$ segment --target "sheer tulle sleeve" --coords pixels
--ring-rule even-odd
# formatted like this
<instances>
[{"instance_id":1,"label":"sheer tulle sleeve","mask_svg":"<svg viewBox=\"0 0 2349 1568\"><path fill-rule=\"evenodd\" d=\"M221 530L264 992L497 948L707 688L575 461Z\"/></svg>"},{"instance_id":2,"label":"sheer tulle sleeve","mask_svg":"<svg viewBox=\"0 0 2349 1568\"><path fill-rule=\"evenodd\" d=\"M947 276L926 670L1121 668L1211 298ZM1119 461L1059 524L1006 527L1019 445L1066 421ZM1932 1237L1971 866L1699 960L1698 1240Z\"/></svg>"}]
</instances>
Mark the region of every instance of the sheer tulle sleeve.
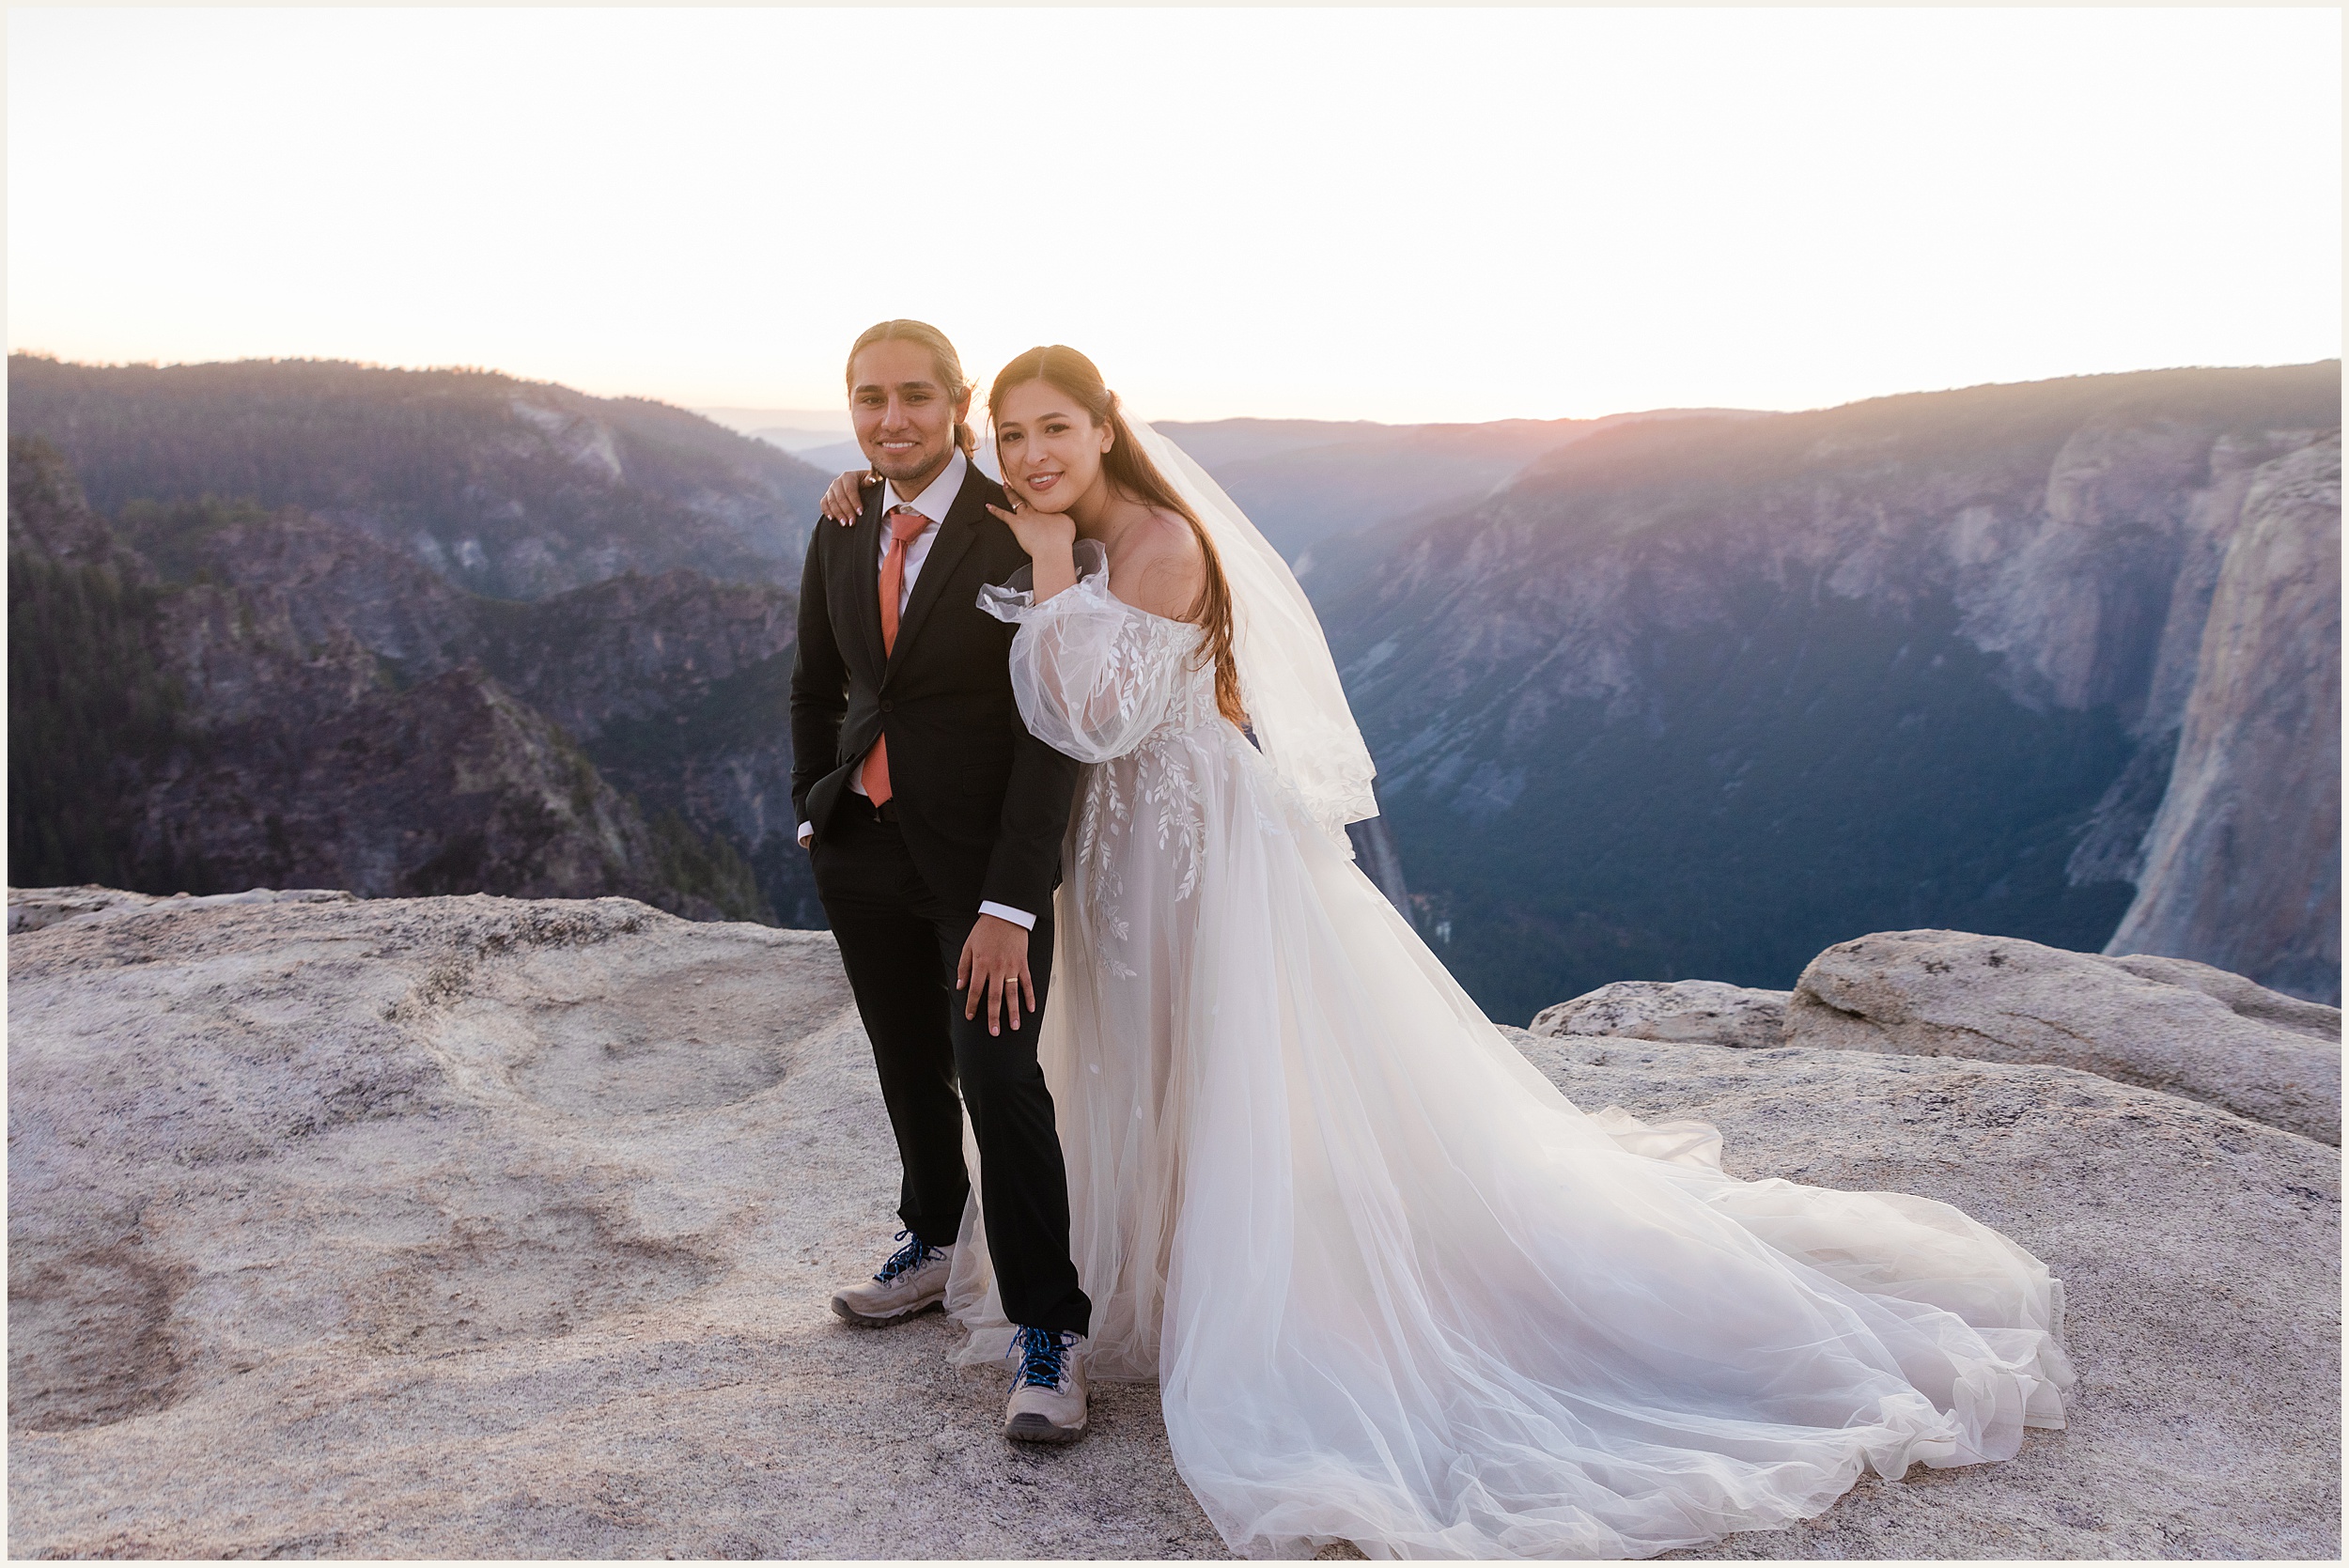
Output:
<instances>
[{"instance_id":1,"label":"sheer tulle sleeve","mask_svg":"<svg viewBox=\"0 0 2349 1568\"><path fill-rule=\"evenodd\" d=\"M1031 733L1050 746L1084 763L1100 763L1132 751L1167 718L1181 699L1188 673L1186 657L1197 629L1156 617L1120 600L1111 593L1105 552L1097 541L1080 539L1075 551L1081 578L1076 584L1038 605L1033 596L1031 568L1023 567L1005 584L982 588L978 607L1019 629L1010 655L1010 672L1019 711Z\"/></svg>"}]
</instances>

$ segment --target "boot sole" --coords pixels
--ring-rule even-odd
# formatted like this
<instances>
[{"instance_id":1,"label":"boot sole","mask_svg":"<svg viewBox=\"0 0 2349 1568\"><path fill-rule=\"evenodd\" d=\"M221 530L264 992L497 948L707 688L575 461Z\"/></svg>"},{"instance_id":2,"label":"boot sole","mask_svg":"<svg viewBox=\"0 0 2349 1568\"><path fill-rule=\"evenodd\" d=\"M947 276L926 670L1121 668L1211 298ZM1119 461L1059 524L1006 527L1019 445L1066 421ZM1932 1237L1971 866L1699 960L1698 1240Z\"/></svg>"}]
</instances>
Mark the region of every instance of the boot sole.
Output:
<instances>
[{"instance_id":1,"label":"boot sole","mask_svg":"<svg viewBox=\"0 0 2349 1568\"><path fill-rule=\"evenodd\" d=\"M1013 1417L1005 1423L1003 1434L1006 1438L1015 1441L1050 1444L1068 1444L1076 1441L1083 1436L1086 1429L1083 1425L1066 1427L1056 1425L1040 1413L1030 1411Z\"/></svg>"},{"instance_id":2,"label":"boot sole","mask_svg":"<svg viewBox=\"0 0 2349 1568\"><path fill-rule=\"evenodd\" d=\"M831 1303L831 1310L845 1322L857 1327L877 1327L891 1326L934 1310L943 1311L943 1295L887 1315L870 1315L858 1312L847 1304L843 1297L835 1296Z\"/></svg>"}]
</instances>

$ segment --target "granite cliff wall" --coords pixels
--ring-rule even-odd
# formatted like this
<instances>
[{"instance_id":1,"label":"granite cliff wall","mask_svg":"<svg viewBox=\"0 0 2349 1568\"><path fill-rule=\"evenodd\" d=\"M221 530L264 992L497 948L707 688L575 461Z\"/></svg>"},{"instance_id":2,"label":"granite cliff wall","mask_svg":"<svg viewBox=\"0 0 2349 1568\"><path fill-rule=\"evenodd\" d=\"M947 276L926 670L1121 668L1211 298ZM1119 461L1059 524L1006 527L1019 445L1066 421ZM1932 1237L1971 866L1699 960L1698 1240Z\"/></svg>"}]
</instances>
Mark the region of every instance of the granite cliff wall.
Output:
<instances>
[{"instance_id":1,"label":"granite cliff wall","mask_svg":"<svg viewBox=\"0 0 2349 1568\"><path fill-rule=\"evenodd\" d=\"M2341 445L2339 432L2254 471L2211 594L2166 791L2143 842L2138 893L2106 951L2190 957L2254 976L2295 994L2339 1001L2341 956Z\"/></svg>"},{"instance_id":2,"label":"granite cliff wall","mask_svg":"<svg viewBox=\"0 0 2349 1568\"><path fill-rule=\"evenodd\" d=\"M2340 367L2157 372L1890 397L1812 413L1649 420L1592 431L1532 465L1476 506L1318 545L1312 585L1378 767L1381 796L1427 930L1447 926L1443 952L1497 1017L1524 1017L1547 999L1630 974L1786 986L1812 952L1864 929L1938 926L2005 932L2064 947L2096 949L2121 929L2319 999L2337 998L2338 505L2316 474L2338 446ZM2261 903L2256 944L2213 948L2213 934ZM2199 783L2217 750L2236 758L2224 789ZM2186 914L2221 878L2245 901ZM2268 825L2190 830L2197 809Z\"/></svg>"}]
</instances>

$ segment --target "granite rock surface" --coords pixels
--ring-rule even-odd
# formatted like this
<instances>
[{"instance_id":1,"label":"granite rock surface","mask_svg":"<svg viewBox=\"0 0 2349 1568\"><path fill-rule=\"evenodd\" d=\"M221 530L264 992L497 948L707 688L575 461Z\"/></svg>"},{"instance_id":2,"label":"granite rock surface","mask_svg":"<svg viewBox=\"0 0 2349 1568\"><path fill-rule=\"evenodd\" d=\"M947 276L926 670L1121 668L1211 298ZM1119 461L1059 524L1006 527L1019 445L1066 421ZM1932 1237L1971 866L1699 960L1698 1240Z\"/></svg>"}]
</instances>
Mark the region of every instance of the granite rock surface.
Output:
<instances>
[{"instance_id":1,"label":"granite rock surface","mask_svg":"<svg viewBox=\"0 0 2349 1568\"><path fill-rule=\"evenodd\" d=\"M1781 1045L1789 992L1742 987L1713 981L1619 981L1542 1011L1532 1018L1528 1032L1540 1037L1613 1036L1665 1041L1700 1042L1743 1048Z\"/></svg>"},{"instance_id":2,"label":"granite rock surface","mask_svg":"<svg viewBox=\"0 0 2349 1568\"><path fill-rule=\"evenodd\" d=\"M2197 962L2141 955L2112 957L2066 952L2014 938L1931 930L1877 933L1828 948L1805 969L1786 1011L1786 1040L1802 1046L2063 1065L2193 1098L2338 1146L2341 1124L2341 1016L2337 1009L2278 993Z\"/></svg>"},{"instance_id":3,"label":"granite rock surface","mask_svg":"<svg viewBox=\"0 0 2349 1568\"><path fill-rule=\"evenodd\" d=\"M84 906L9 939L10 1555L1192 1557L1222 1550L1174 1470L1151 1389L1105 1388L1086 1442L1043 1454L1002 1443L1001 1380L948 1368L952 1331L935 1316L879 1334L837 1325L824 1302L889 1249L895 1160L865 1045L828 935L683 921L627 900L121 901L48 893ZM1815 1521L1690 1555L1802 1557L2333 1557L2339 1552L2338 1153L2210 1105L2059 1067L1867 1052L1517 1034L1518 1045L1580 1105L1718 1122L1737 1174L1918 1192L1957 1203L2046 1257L2070 1288L2070 1345L2082 1378L2073 1422L2003 1465L1864 1484Z\"/></svg>"},{"instance_id":4,"label":"granite rock surface","mask_svg":"<svg viewBox=\"0 0 2349 1568\"><path fill-rule=\"evenodd\" d=\"M2167 794L2145 837L2138 894L2105 951L2200 957L2309 997L2338 999L2341 970L2341 440L2338 433L2257 469L2216 581Z\"/></svg>"},{"instance_id":5,"label":"granite rock surface","mask_svg":"<svg viewBox=\"0 0 2349 1568\"><path fill-rule=\"evenodd\" d=\"M1703 1044L1518 1037L1529 1057L1586 1110L1615 1103L1645 1120L1694 1115L1719 1126L1730 1172L1848 1189L1900 1190L1947 1201L2011 1236L2046 1261L2067 1288L2067 1345L2079 1376L2065 1431L2033 1434L2012 1462L1863 1483L1821 1516L1790 1529L1737 1534L1688 1557L1774 1559L2338 1558L2340 1535L2340 1159L2335 1148L2206 1105L2058 1066L1805 1048L1736 1050Z\"/></svg>"}]
</instances>

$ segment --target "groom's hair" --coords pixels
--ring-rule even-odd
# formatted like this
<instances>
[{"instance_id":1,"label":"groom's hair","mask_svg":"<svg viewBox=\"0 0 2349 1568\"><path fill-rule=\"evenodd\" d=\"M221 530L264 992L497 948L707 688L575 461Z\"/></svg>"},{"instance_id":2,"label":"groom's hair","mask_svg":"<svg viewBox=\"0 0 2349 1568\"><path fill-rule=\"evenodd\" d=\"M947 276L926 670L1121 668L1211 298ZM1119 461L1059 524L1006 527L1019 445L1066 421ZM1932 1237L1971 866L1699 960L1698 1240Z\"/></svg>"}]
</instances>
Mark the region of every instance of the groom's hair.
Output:
<instances>
[{"instance_id":1,"label":"groom's hair","mask_svg":"<svg viewBox=\"0 0 2349 1568\"><path fill-rule=\"evenodd\" d=\"M846 378L851 393L855 387L855 358L866 348L883 341L903 340L917 344L930 351L938 380L951 401L958 401L974 390L976 384L966 378L957 351L941 331L926 323L910 318L884 320L865 330L854 342L848 359ZM977 442L970 424L958 419L954 427L954 440L968 456L975 456Z\"/></svg>"},{"instance_id":2,"label":"groom's hair","mask_svg":"<svg viewBox=\"0 0 2349 1568\"><path fill-rule=\"evenodd\" d=\"M1184 618L1202 628L1200 654L1213 661L1218 709L1237 727L1247 723L1237 670L1233 600L1218 551L1204 523L1134 439L1116 394L1108 388L1097 366L1083 353L1064 345L1035 347L1018 356L1001 370L989 389L990 415L1011 389L1031 381L1043 381L1076 400L1097 427L1110 427L1114 438L1101 463L1111 485L1132 500L1174 513L1187 520L1204 556L1206 582Z\"/></svg>"}]
</instances>

